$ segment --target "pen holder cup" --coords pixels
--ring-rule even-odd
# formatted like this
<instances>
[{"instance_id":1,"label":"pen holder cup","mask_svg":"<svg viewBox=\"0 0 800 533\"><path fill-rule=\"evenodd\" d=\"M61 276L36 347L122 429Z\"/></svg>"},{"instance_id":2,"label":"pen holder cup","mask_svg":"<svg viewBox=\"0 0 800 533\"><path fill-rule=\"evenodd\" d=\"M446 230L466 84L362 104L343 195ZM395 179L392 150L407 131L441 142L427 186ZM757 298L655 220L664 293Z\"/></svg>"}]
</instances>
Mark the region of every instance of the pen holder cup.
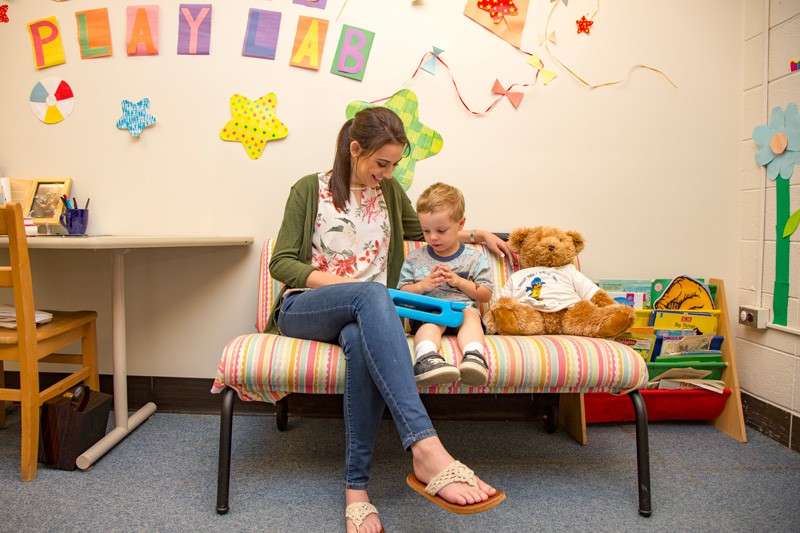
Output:
<instances>
[{"instance_id":1,"label":"pen holder cup","mask_svg":"<svg viewBox=\"0 0 800 533\"><path fill-rule=\"evenodd\" d=\"M89 209L71 209L63 212L60 217L60 222L65 228L70 235L82 235L86 234L88 223L89 213Z\"/></svg>"}]
</instances>

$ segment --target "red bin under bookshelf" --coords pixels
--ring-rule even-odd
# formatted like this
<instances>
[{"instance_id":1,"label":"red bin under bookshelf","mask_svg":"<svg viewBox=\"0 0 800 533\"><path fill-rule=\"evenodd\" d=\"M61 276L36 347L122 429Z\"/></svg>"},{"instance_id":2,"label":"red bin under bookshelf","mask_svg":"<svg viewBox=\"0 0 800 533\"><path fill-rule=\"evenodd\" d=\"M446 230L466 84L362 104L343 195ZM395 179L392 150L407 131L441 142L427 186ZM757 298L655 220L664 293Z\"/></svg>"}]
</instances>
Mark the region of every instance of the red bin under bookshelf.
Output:
<instances>
[{"instance_id":1,"label":"red bin under bookshelf","mask_svg":"<svg viewBox=\"0 0 800 533\"><path fill-rule=\"evenodd\" d=\"M646 405L648 421L671 420L712 420L721 414L728 398L731 394L731 389L727 388L721 393L703 390L642 390L641 395ZM619 422L634 421L635 417L631 400L625 396L613 395L609 393L585 393L584 398L586 423Z\"/></svg>"}]
</instances>

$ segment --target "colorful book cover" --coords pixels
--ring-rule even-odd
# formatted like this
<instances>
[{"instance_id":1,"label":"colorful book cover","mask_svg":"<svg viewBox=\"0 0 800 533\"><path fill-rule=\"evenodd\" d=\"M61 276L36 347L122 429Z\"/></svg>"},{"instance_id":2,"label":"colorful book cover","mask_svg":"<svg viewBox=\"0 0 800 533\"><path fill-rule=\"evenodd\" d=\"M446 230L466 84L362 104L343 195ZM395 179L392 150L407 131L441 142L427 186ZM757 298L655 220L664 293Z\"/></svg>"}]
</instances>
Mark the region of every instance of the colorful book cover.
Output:
<instances>
[{"instance_id":1,"label":"colorful book cover","mask_svg":"<svg viewBox=\"0 0 800 533\"><path fill-rule=\"evenodd\" d=\"M689 311L654 310L650 318L650 325L656 329L690 329L699 335L716 333L719 314L721 310L712 310L699 312Z\"/></svg>"},{"instance_id":2,"label":"colorful book cover","mask_svg":"<svg viewBox=\"0 0 800 533\"><path fill-rule=\"evenodd\" d=\"M599 287L607 292L640 293L645 293L644 308L651 309L651 302L652 280L636 279L601 279L598 283Z\"/></svg>"},{"instance_id":3,"label":"colorful book cover","mask_svg":"<svg viewBox=\"0 0 800 533\"><path fill-rule=\"evenodd\" d=\"M637 309L644 309L649 293L639 292L613 291L606 291L610 297L618 303Z\"/></svg>"},{"instance_id":4,"label":"colorful book cover","mask_svg":"<svg viewBox=\"0 0 800 533\"><path fill-rule=\"evenodd\" d=\"M628 346L641 355L646 362L650 361L652 357L656 341L656 335L644 333L633 333L626 331L613 338L613 340L622 344Z\"/></svg>"}]
</instances>

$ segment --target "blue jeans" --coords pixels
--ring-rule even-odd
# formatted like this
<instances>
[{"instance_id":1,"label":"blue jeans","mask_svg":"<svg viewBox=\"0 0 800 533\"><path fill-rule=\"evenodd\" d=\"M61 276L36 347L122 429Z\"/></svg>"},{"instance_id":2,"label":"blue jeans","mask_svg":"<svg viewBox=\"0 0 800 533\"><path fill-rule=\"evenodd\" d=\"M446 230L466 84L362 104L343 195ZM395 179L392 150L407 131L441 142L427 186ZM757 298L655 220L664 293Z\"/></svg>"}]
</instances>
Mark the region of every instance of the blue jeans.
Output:
<instances>
[{"instance_id":1,"label":"blue jeans","mask_svg":"<svg viewBox=\"0 0 800 533\"><path fill-rule=\"evenodd\" d=\"M345 375L344 410L346 450L344 483L347 489L366 490L369 479L369 470L384 408L388 406L404 448L408 449L419 440L437 435L422 403L415 383L408 344L394 305L385 286L375 282L337 284L288 295L283 301L277 319L278 326L283 335L332 343L341 345L346 358Z\"/></svg>"}]
</instances>

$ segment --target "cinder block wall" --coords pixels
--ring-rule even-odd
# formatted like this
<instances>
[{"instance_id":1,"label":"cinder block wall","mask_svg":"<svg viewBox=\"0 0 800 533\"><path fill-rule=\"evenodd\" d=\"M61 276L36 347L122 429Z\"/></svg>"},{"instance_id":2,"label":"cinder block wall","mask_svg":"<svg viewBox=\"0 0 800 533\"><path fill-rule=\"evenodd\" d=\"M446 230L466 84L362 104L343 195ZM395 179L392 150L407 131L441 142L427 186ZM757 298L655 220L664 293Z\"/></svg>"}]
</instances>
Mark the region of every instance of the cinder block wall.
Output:
<instances>
[{"instance_id":1,"label":"cinder block wall","mask_svg":"<svg viewBox=\"0 0 800 533\"><path fill-rule=\"evenodd\" d=\"M758 305L771 309L775 274L775 183L767 179L764 168L755 163L754 154L757 147L752 138L753 128L760 124L767 124L772 108L779 107L785 109L790 102L800 103L800 71L790 71L790 61L800 59L800 0L746 0L744 22L744 62L742 120L740 263L737 303ZM796 331L792 333L774 329L758 330L743 326L736 326L735 348L747 424L800 452L800 230L791 237L788 326ZM796 166L790 182L792 213L800 208L800 167Z\"/></svg>"}]
</instances>

